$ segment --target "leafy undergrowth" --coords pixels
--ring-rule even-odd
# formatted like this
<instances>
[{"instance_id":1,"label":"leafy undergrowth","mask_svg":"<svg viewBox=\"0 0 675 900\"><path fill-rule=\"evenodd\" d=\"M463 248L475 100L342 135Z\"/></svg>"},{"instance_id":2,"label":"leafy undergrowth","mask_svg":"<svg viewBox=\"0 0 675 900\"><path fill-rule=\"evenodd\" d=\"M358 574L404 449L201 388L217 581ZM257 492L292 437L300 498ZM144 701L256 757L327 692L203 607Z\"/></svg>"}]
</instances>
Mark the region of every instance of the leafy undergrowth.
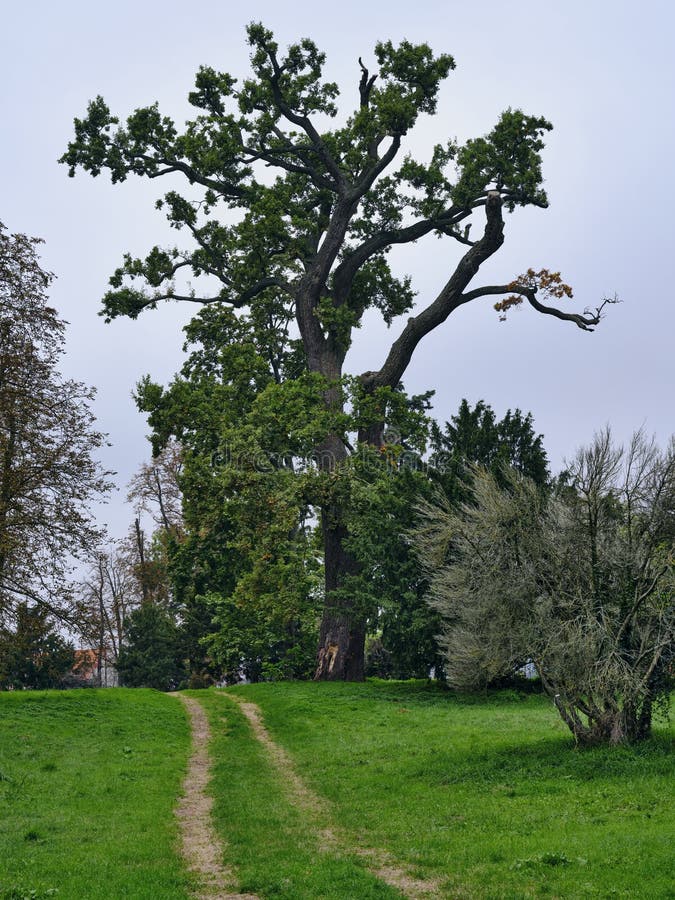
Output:
<instances>
[{"instance_id":1,"label":"leafy undergrowth","mask_svg":"<svg viewBox=\"0 0 675 900\"><path fill-rule=\"evenodd\" d=\"M202 703L208 714L212 730L211 755L214 762L210 789L215 799L213 811L215 826L225 845L225 860L236 872L240 891L257 893L260 897L284 900L382 900L401 897L400 893L379 881L364 869L363 864L349 855L323 850L315 823L290 803L277 774L238 707L217 691L187 691Z\"/></svg>"},{"instance_id":2,"label":"leafy undergrowth","mask_svg":"<svg viewBox=\"0 0 675 900\"><path fill-rule=\"evenodd\" d=\"M0 693L0 896L1 900L94 898L98 900L187 898L188 881L177 853L177 830L173 811L185 770L189 744L189 729L182 705L175 699L150 690L91 690Z\"/></svg>"},{"instance_id":3,"label":"leafy undergrowth","mask_svg":"<svg viewBox=\"0 0 675 900\"><path fill-rule=\"evenodd\" d=\"M474 898L597 897L672 898L672 841L675 825L671 796L674 770L671 731L662 726L653 740L637 748L576 750L551 705L541 696L505 692L485 697L461 697L425 684L369 682L363 685L325 684L263 684L229 689L259 704L273 737L290 752L307 784L326 800L332 818L344 828L353 844L383 848L422 877L442 879L445 896ZM218 744L217 810L223 834L229 835L238 865L258 875L249 884L260 889L266 867L283 870L287 841L309 848L300 819L294 819L238 714L227 706L218 715L225 716L228 738ZM268 882L264 897L372 897L342 881L333 893L284 893L281 874L277 883ZM234 822L241 809L246 822ZM233 742L239 758L232 757Z\"/></svg>"}]
</instances>

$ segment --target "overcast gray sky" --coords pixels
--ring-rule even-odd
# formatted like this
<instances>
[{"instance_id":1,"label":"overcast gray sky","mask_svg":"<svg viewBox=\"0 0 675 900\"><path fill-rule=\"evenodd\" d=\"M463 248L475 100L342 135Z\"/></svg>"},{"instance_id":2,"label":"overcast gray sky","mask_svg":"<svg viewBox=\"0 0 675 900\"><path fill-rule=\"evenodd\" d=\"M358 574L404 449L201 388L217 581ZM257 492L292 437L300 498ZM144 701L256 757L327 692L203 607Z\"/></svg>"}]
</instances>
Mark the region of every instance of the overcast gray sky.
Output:
<instances>
[{"instance_id":1,"label":"overcast gray sky","mask_svg":"<svg viewBox=\"0 0 675 900\"><path fill-rule=\"evenodd\" d=\"M508 105L549 118L555 126L543 155L549 210L519 210L507 219L506 243L480 277L504 283L530 267L560 270L575 290L574 310L597 305L604 296L618 294L623 304L612 307L594 335L525 308L501 324L488 299L461 309L421 344L404 381L411 392L436 389L436 417L447 420L463 398L487 400L499 414L516 406L533 413L555 468L607 421L622 439L643 423L664 442L673 430L673 342L675 311L669 268L675 248L672 211L675 122L674 6L665 0L545 3L528 0L461 2L279 2L232 3L225 0L100 3L44 0L21 4L4 2L0 40L1 194L0 218L9 229L44 237L44 265L59 275L51 297L69 323L67 373L98 388L96 411L101 428L111 436L105 463L117 471L121 488L149 453L146 424L131 400L132 387L145 372L164 382L181 366L181 326L195 310L166 305L134 322L123 320L106 326L97 313L109 276L126 250L138 255L166 238L167 229L152 204L169 186L133 180L113 187L105 178L69 177L56 162L72 135L72 121L99 92L120 116L154 101L181 123L189 114L186 97L200 63L242 76L248 71L245 23L259 19L274 30L281 46L308 35L328 54L327 75L342 84L344 103L355 103L359 56L369 61L377 39L428 41L437 52L452 52L458 65L443 87L437 116L422 121L408 147L424 156L434 142L484 134ZM412 275L422 304L431 299L455 264L459 245L432 239L399 253L396 265ZM366 321L350 356L350 371L376 368L402 323L388 331L373 316ZM115 537L125 532L130 516L121 492L102 513Z\"/></svg>"}]
</instances>

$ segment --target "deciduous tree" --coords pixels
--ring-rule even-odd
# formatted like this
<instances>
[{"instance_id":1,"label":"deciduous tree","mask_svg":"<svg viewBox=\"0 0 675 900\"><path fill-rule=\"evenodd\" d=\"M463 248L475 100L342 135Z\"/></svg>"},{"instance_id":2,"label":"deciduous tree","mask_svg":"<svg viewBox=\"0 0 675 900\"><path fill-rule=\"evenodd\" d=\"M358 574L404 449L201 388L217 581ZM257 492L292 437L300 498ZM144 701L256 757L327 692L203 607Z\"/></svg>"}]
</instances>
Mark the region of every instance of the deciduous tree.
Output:
<instances>
[{"instance_id":1,"label":"deciduous tree","mask_svg":"<svg viewBox=\"0 0 675 900\"><path fill-rule=\"evenodd\" d=\"M71 615L70 562L91 552L101 538L90 511L93 500L100 499L111 486L96 457L105 437L94 428L94 419L90 406L94 391L82 384L62 377L57 368L63 349L65 324L48 304L47 291L53 276L41 268L37 249L39 241L21 234L8 234L0 224L0 619L11 618L21 601L41 605L62 619Z\"/></svg>"},{"instance_id":2,"label":"deciduous tree","mask_svg":"<svg viewBox=\"0 0 675 900\"><path fill-rule=\"evenodd\" d=\"M124 641L128 619L132 611L137 608L141 601L137 578L134 573L134 564L129 554L129 548L121 542L97 551L86 575L77 586L74 621L76 631L88 647L96 647L99 672L99 682L104 661L115 667Z\"/></svg>"},{"instance_id":3,"label":"deciduous tree","mask_svg":"<svg viewBox=\"0 0 675 900\"><path fill-rule=\"evenodd\" d=\"M127 255L103 301L105 317L136 316L164 300L223 306L247 312L256 329L267 333L266 346L276 380L281 380L277 351L297 328L304 369L313 375L331 425L317 438L314 450L321 469L337 473L351 452L343 418L343 368L353 332L368 309L377 308L388 324L412 311L415 294L409 277L396 275L388 259L391 249L433 236L447 238L460 252L435 296L423 302L402 328L379 366L357 376L360 394L370 399L370 419L361 421L359 439L378 448L382 442L386 392L396 390L419 343L460 307L484 297L495 297L502 313L520 301L589 332L599 322L601 308L580 314L560 310L547 301L572 294L557 272L531 270L519 279L509 275L503 284L472 284L482 265L503 246L505 224L503 213L524 206L546 207L540 156L549 121L509 108L487 135L460 145L451 140L436 145L425 162L404 153L405 140L421 116L435 114L440 85L456 64L449 54L435 56L427 44L378 42L373 72L359 59L358 102L351 114L338 119L338 86L323 79L324 54L307 38L281 52L271 32L258 23L248 26L252 75L243 81L209 67L200 68L189 100L199 113L182 131L154 105L138 109L122 125L100 96L92 102L84 119L75 119L75 137L62 158L72 175L80 167L96 176L106 169L115 183L134 175L154 179L184 179L190 187L184 196L171 189L159 203L173 227L191 237L192 247L154 247L144 259ZM322 507L326 591L316 678L357 679L363 677L364 618L343 586L359 569L347 546L348 530L340 500L325 492ZM182 285L186 274L196 279L192 287ZM231 315L230 333L239 327Z\"/></svg>"},{"instance_id":4,"label":"deciduous tree","mask_svg":"<svg viewBox=\"0 0 675 900\"><path fill-rule=\"evenodd\" d=\"M176 610L192 672L237 675L242 670L253 680L263 676L307 676L310 666L309 646L317 641L316 615L320 600L318 550L308 524L307 479L294 469L293 460L309 455L314 443L301 433L308 428L307 402L311 399L301 381L288 383L298 388L295 399L280 384L298 353L290 341L271 351L266 331L248 317L234 318L227 308L206 307L186 328L188 356L181 370L165 390L146 379L138 387L137 400L153 428L153 442L160 455L144 471L166 474L165 456L177 439L181 446L180 487L183 519L178 529L155 519L165 537ZM154 485L154 510L159 510L159 499ZM156 484L145 476L144 485Z\"/></svg>"},{"instance_id":5,"label":"deciduous tree","mask_svg":"<svg viewBox=\"0 0 675 900\"><path fill-rule=\"evenodd\" d=\"M430 580L430 601L444 619L443 638L449 680L457 686L472 687L509 673L528 659L534 661L544 687L579 743L623 743L648 737L655 704L667 701L675 638L675 441L663 453L639 431L624 449L613 444L609 430L604 430L568 464L568 483L551 496L513 470L503 475L504 484L485 469L474 469L473 498L458 511L445 504L424 504L414 539Z\"/></svg>"}]
</instances>

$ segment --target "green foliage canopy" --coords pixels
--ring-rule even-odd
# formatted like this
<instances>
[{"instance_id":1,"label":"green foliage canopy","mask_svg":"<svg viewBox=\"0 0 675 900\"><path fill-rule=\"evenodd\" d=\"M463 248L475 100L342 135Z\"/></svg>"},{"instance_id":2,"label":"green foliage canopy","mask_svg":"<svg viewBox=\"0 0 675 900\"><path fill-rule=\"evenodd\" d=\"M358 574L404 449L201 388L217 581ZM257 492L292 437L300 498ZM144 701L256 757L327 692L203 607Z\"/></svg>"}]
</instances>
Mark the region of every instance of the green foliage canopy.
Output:
<instances>
[{"instance_id":1,"label":"green foliage canopy","mask_svg":"<svg viewBox=\"0 0 675 900\"><path fill-rule=\"evenodd\" d=\"M242 82L206 66L199 69L189 101L199 114L182 131L154 105L136 109L123 125L100 96L90 103L85 118L75 120L75 137L62 158L72 176L79 167L96 176L107 170L113 182L123 182L131 174L152 178L182 175L190 186L186 197L171 189L158 203L175 229L192 236L193 250L154 247L144 259L128 256L112 277L102 313L109 319L123 314L133 317L164 299L222 302L239 309L249 308L260 322L267 313L287 321L298 314L304 339L313 328L298 305L311 288L311 312L331 348L345 352L366 308L378 307L387 321L410 310L414 295L408 278L394 275L386 257L392 247L435 233L472 245L458 226L485 205L490 191L496 192L509 209L528 205L547 206L541 171L542 137L552 127L546 119L508 109L489 134L460 146L451 141L435 146L427 163L406 154L395 171L389 171L421 114L435 114L440 85L455 65L449 54L434 55L427 44L379 42L374 49L379 69L372 76L362 63L358 108L331 129L325 126L337 119L338 85L322 80L325 57L310 39L290 46L283 56L271 32L255 22L247 28L253 75ZM185 273L219 283L217 292L203 295L196 287L184 293L176 285L176 278ZM280 321L274 321L269 333L278 332Z\"/></svg>"},{"instance_id":2,"label":"green foliage canopy","mask_svg":"<svg viewBox=\"0 0 675 900\"><path fill-rule=\"evenodd\" d=\"M188 246L153 247L143 259L127 255L112 276L101 313L109 320L121 315L133 317L165 300L192 302L219 310L226 344L236 333L250 353L245 370L259 357L271 368L272 382L250 409L272 421L272 413L307 411L306 424L291 431L293 450L310 439L324 473L340 467L352 451L342 369L354 334L368 309L378 309L387 324L411 311L416 297L411 280L391 266L391 249L433 235L457 241L463 254L434 299L409 319L391 345L379 370L362 372L352 393L369 416L359 429L360 441L379 447L387 408L420 341L462 305L485 296L508 297L508 306L525 298L535 309L591 331L600 319L600 309L580 315L545 306L536 298L540 283L558 289L560 275L543 270L527 279L467 289L481 267L504 242L503 209L547 205L540 166L544 135L553 127L545 118L507 108L489 134L460 146L452 139L436 145L425 162L405 153L405 139L421 116L436 113L440 86L455 65L450 54L435 55L427 44L380 42L373 49L378 69L372 74L360 59L359 106L343 116L338 114L338 85L323 79L324 54L307 38L281 52L271 32L258 22L247 27L252 72L244 81L202 66L188 100L197 112L182 131L154 105L137 109L123 124L100 96L90 103L86 116L75 120L75 135L62 158L72 176L79 167L96 177L106 169L115 183L133 174L152 179L181 177L189 185L183 194L171 189L156 203L176 231L189 236ZM325 480L321 508L326 579L325 604L316 677L362 678L365 623L345 587L359 565L346 548L347 522L335 488ZM276 446L277 430L250 435L268 454ZM473 241L468 235L475 212L484 218L483 234Z\"/></svg>"}]
</instances>

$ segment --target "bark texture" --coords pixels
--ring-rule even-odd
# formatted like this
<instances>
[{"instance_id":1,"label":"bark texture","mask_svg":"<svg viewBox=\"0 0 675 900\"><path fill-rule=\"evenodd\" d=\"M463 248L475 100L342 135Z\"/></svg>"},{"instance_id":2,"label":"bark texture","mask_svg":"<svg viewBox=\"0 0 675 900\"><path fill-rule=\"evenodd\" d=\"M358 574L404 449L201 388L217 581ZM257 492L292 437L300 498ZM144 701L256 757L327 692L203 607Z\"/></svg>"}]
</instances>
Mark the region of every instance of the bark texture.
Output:
<instances>
[{"instance_id":1,"label":"bark texture","mask_svg":"<svg viewBox=\"0 0 675 900\"><path fill-rule=\"evenodd\" d=\"M356 559L343 547L348 533L341 519L342 511L337 507L328 507L322 512L324 541L326 602L321 627L315 680L335 680L364 681L364 655L366 626L365 617L357 610L345 589L345 580L359 571Z\"/></svg>"},{"instance_id":2,"label":"bark texture","mask_svg":"<svg viewBox=\"0 0 675 900\"><path fill-rule=\"evenodd\" d=\"M315 680L336 680L359 681L364 679L364 667L366 622L363 613L356 608L349 590L349 578L359 573L358 562L345 546L348 536L343 507L339 500L332 499L325 503L321 511L321 522L323 534L325 582L325 602L322 620L315 676ZM347 457L347 449L343 440L338 435L330 435L316 453L320 469L335 475ZM334 395L326 400L334 405L339 402Z\"/></svg>"}]
</instances>

